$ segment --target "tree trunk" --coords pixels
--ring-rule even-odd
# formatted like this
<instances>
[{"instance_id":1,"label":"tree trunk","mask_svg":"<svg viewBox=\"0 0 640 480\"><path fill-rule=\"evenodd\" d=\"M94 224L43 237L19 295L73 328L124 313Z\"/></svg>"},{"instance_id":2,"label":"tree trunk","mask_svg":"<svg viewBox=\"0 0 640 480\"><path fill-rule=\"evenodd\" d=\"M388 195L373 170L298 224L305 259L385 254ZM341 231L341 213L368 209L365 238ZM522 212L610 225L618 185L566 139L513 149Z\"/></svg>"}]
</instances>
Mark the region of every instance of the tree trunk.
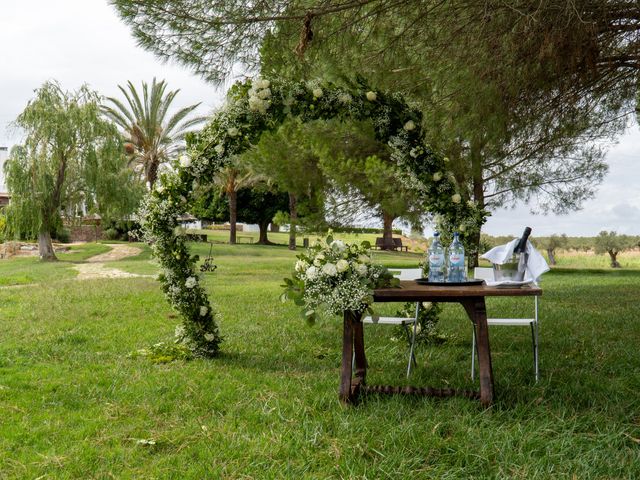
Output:
<instances>
[{"instance_id":1,"label":"tree trunk","mask_svg":"<svg viewBox=\"0 0 640 480\"><path fill-rule=\"evenodd\" d=\"M296 237L297 213L297 199L296 195L290 192L289 195L289 210L290 220L289 239L289 243L288 248L291 250L296 250Z\"/></svg>"},{"instance_id":2,"label":"tree trunk","mask_svg":"<svg viewBox=\"0 0 640 480\"><path fill-rule=\"evenodd\" d=\"M146 167L146 180L149 190L153 190L155 184L157 179L158 174L159 162L155 158L150 160Z\"/></svg>"},{"instance_id":3,"label":"tree trunk","mask_svg":"<svg viewBox=\"0 0 640 480\"><path fill-rule=\"evenodd\" d=\"M228 192L230 215L230 231L229 244L236 244L236 235L237 225L236 227L237 219L237 190L232 190Z\"/></svg>"},{"instance_id":4,"label":"tree trunk","mask_svg":"<svg viewBox=\"0 0 640 480\"><path fill-rule=\"evenodd\" d=\"M268 240L268 228L270 221L266 220L268 221L263 221L259 222L259 237L258 244L266 245L270 245L273 243Z\"/></svg>"},{"instance_id":5,"label":"tree trunk","mask_svg":"<svg viewBox=\"0 0 640 480\"><path fill-rule=\"evenodd\" d=\"M473 199L476 204L477 208L481 209L485 207L484 190L484 184L481 145L479 145L477 140L472 141L470 154L471 158L473 191ZM467 254L468 258L468 266L471 270L479 265L479 255L481 232L481 227L474 231L469 232L469 243L472 248Z\"/></svg>"},{"instance_id":6,"label":"tree trunk","mask_svg":"<svg viewBox=\"0 0 640 480\"><path fill-rule=\"evenodd\" d=\"M555 257L555 249L547 248L546 251L548 256L549 262L552 265L556 265L557 263Z\"/></svg>"},{"instance_id":7,"label":"tree trunk","mask_svg":"<svg viewBox=\"0 0 640 480\"><path fill-rule=\"evenodd\" d=\"M619 262L617 260L617 256L619 252L609 250L608 252L610 256L611 262L611 267L614 268L621 268L621 266Z\"/></svg>"},{"instance_id":8,"label":"tree trunk","mask_svg":"<svg viewBox=\"0 0 640 480\"><path fill-rule=\"evenodd\" d=\"M43 226L40 231L38 236L39 252L40 259L44 261L58 261L53 248L51 236L49 230L46 226Z\"/></svg>"},{"instance_id":9,"label":"tree trunk","mask_svg":"<svg viewBox=\"0 0 640 480\"><path fill-rule=\"evenodd\" d=\"M393 239L393 233L392 224L396 217L389 213L383 211L383 250L394 250Z\"/></svg>"}]
</instances>

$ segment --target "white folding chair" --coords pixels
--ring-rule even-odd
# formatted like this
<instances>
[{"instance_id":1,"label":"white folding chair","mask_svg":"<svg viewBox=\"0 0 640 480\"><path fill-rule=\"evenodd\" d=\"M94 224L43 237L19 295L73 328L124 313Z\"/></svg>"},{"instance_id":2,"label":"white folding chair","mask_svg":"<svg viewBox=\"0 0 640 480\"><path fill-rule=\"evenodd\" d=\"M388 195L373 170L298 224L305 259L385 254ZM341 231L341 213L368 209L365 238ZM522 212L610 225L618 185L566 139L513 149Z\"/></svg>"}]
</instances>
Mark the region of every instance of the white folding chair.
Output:
<instances>
[{"instance_id":1,"label":"white folding chair","mask_svg":"<svg viewBox=\"0 0 640 480\"><path fill-rule=\"evenodd\" d=\"M417 320L421 307L421 303L417 301L414 317L399 317L365 316L362 320L363 324L394 325L401 325L404 329L408 341L410 345L409 360L407 370L407 377L410 376L412 364L416 366L415 351L415 343L417 324ZM414 280L422 277L422 270L417 268L415 269L391 269L397 272L393 275L402 280ZM408 330L410 325L413 325L412 331Z\"/></svg>"},{"instance_id":2,"label":"white folding chair","mask_svg":"<svg viewBox=\"0 0 640 480\"><path fill-rule=\"evenodd\" d=\"M539 380L538 321L538 296L534 296L534 301L533 318L487 318L487 324L490 326L530 326L531 330L535 378L536 382ZM474 268L474 277L478 279L494 281L494 273L492 268L480 267ZM473 326L472 351L471 378L474 379L475 373L476 337L475 326Z\"/></svg>"}]
</instances>

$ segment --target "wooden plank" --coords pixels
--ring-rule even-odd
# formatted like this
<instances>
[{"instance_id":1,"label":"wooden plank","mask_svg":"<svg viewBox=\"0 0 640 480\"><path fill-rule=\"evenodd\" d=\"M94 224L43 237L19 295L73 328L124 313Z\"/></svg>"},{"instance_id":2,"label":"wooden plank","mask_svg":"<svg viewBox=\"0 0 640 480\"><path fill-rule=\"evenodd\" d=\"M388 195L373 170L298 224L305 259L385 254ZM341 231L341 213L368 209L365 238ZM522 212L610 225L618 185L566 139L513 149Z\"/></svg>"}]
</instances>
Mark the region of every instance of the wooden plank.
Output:
<instances>
[{"instance_id":1,"label":"wooden plank","mask_svg":"<svg viewBox=\"0 0 640 480\"><path fill-rule=\"evenodd\" d=\"M476 343L478 356L480 385L480 400L483 406L488 407L493 403L494 395L494 384L489 339L489 332L487 323L486 306L484 297L469 298L461 302L465 309L476 330Z\"/></svg>"},{"instance_id":2,"label":"wooden plank","mask_svg":"<svg viewBox=\"0 0 640 480\"><path fill-rule=\"evenodd\" d=\"M456 302L460 299L471 297L502 296L542 296L542 289L536 287L504 288L490 287L485 285L463 286L440 286L420 285L412 281L400 281L400 288L388 288L376 289L374 292L374 302L432 301Z\"/></svg>"}]
</instances>

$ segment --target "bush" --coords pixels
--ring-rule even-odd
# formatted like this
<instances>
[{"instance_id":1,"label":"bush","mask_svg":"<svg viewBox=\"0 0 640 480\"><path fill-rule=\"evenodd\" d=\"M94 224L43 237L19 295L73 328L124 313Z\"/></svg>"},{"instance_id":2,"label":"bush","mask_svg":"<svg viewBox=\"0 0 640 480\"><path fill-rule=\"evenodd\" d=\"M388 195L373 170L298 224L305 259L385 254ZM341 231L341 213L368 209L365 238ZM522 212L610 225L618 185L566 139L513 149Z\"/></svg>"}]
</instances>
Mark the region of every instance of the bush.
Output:
<instances>
[{"instance_id":1,"label":"bush","mask_svg":"<svg viewBox=\"0 0 640 480\"><path fill-rule=\"evenodd\" d=\"M55 233L53 236L58 242L63 243L70 243L71 239L70 233L67 229L60 227Z\"/></svg>"}]
</instances>

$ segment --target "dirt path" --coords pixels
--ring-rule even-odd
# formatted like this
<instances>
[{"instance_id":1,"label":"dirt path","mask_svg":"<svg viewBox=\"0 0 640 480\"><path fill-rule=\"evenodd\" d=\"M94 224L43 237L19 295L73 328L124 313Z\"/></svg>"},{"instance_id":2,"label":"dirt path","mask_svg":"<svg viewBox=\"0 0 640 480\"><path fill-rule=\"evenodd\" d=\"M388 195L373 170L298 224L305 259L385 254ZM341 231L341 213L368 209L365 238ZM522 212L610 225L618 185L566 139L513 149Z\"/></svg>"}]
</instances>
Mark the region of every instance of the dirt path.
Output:
<instances>
[{"instance_id":1,"label":"dirt path","mask_svg":"<svg viewBox=\"0 0 640 480\"><path fill-rule=\"evenodd\" d=\"M108 252L96 255L87 259L86 263L76 264L73 268L78 271L77 280L83 280L101 278L122 278L145 277L153 277L153 275L143 275L126 272L118 269L105 266L105 263L119 260L140 254L142 249L124 244L107 244L113 249Z\"/></svg>"}]
</instances>

